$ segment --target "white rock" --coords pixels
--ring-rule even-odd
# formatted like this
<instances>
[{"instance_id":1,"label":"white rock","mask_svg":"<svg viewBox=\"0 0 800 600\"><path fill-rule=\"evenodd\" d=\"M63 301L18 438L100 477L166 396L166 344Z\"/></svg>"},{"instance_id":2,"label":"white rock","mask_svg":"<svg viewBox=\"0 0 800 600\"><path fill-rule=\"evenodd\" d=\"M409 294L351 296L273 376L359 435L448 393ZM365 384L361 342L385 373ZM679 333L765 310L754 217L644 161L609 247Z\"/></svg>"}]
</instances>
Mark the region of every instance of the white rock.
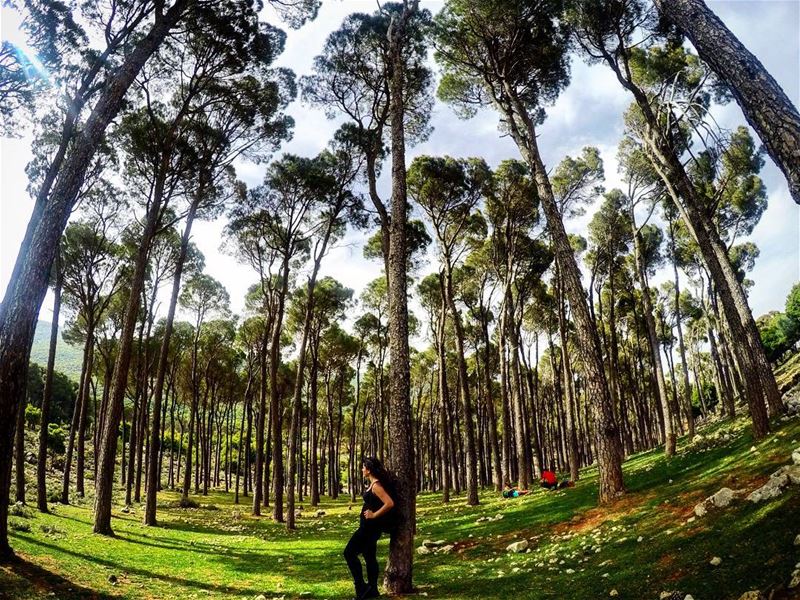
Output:
<instances>
[{"instance_id":1,"label":"white rock","mask_svg":"<svg viewBox=\"0 0 800 600\"><path fill-rule=\"evenodd\" d=\"M417 548L417 554L424 555L430 554L431 550L425 546L423 545Z\"/></svg>"},{"instance_id":2,"label":"white rock","mask_svg":"<svg viewBox=\"0 0 800 600\"><path fill-rule=\"evenodd\" d=\"M684 600L694 600L693 596L691 594L687 594L684 598Z\"/></svg>"},{"instance_id":3,"label":"white rock","mask_svg":"<svg viewBox=\"0 0 800 600\"><path fill-rule=\"evenodd\" d=\"M455 545L451 544L450 545L446 545L441 547L436 551L439 553L446 553L444 554L450 553L454 550L454 546Z\"/></svg>"},{"instance_id":4,"label":"white rock","mask_svg":"<svg viewBox=\"0 0 800 600\"><path fill-rule=\"evenodd\" d=\"M791 581L788 585L788 589L792 589L800 587L800 570L795 570L792 575Z\"/></svg>"},{"instance_id":5,"label":"white rock","mask_svg":"<svg viewBox=\"0 0 800 600\"><path fill-rule=\"evenodd\" d=\"M727 507L736 496L736 492L729 488L723 487L716 493L709 498L709 499L716 507L721 508Z\"/></svg>"},{"instance_id":6,"label":"white rock","mask_svg":"<svg viewBox=\"0 0 800 600\"><path fill-rule=\"evenodd\" d=\"M782 467L777 471L770 477L780 477L785 475L788 479L791 484L796 485L800 485L800 465L796 464L786 465Z\"/></svg>"},{"instance_id":7,"label":"white rock","mask_svg":"<svg viewBox=\"0 0 800 600\"><path fill-rule=\"evenodd\" d=\"M609 594L612 597L616 597L618 596L618 592L616 589L612 589Z\"/></svg>"},{"instance_id":8,"label":"white rock","mask_svg":"<svg viewBox=\"0 0 800 600\"><path fill-rule=\"evenodd\" d=\"M522 540L508 545L506 549L508 552L519 553L524 552L529 546L529 542L526 540Z\"/></svg>"},{"instance_id":9,"label":"white rock","mask_svg":"<svg viewBox=\"0 0 800 600\"><path fill-rule=\"evenodd\" d=\"M792 460L795 465L800 465L800 448L798 448L793 451L791 456Z\"/></svg>"},{"instance_id":10,"label":"white rock","mask_svg":"<svg viewBox=\"0 0 800 600\"><path fill-rule=\"evenodd\" d=\"M774 498L778 496L782 493L789 482L789 476L780 470L771 475L767 483L750 494L747 498L750 502L757 503Z\"/></svg>"},{"instance_id":11,"label":"white rock","mask_svg":"<svg viewBox=\"0 0 800 600\"><path fill-rule=\"evenodd\" d=\"M720 557L716 556L711 559L709 564L713 566L718 566L722 563L722 559Z\"/></svg>"},{"instance_id":12,"label":"white rock","mask_svg":"<svg viewBox=\"0 0 800 600\"><path fill-rule=\"evenodd\" d=\"M794 541L794 545L796 546L800 546L800 534L798 534L795 539Z\"/></svg>"},{"instance_id":13,"label":"white rock","mask_svg":"<svg viewBox=\"0 0 800 600\"><path fill-rule=\"evenodd\" d=\"M763 596L760 591L756 590L752 590L744 593L740 596L739 600L763 600Z\"/></svg>"}]
</instances>

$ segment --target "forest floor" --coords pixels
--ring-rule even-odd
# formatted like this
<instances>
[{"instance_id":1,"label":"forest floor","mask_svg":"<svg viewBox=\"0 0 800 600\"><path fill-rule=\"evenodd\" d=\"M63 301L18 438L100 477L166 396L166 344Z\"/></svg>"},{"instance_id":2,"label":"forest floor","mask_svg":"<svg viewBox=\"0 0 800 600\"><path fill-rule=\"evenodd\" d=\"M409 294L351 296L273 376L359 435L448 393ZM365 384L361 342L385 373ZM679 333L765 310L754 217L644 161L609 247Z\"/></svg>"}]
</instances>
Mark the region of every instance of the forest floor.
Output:
<instances>
[{"instance_id":1,"label":"forest floor","mask_svg":"<svg viewBox=\"0 0 800 600\"><path fill-rule=\"evenodd\" d=\"M745 419L711 425L691 445L682 439L677 456L668 460L658 450L632 456L623 465L628 493L612 505L598 509L596 471L586 469L576 487L552 493L540 489L525 497L505 500L486 490L478 507L468 507L460 495L444 506L439 495L425 494L419 496L417 546L425 540L442 540L452 548L415 556L414 577L419 596L438 599L489 598L594 599L598 598L657 599L666 591L683 600L688 593L696 600L737 599L747 590L761 590L767 598L800 598L800 593L787 589L800 554L795 538L800 534L800 486L790 486L778 497L755 505L742 497L726 507L696 518L693 506L723 487L751 491L764 483L776 469L791 462L792 451L800 446L800 417L779 423L770 437L754 445ZM267 518L250 518L248 502L235 507L232 494L216 492L202 498L200 509L176 509L177 494L166 492L159 495L159 528L141 526L142 505L123 513L121 505L115 506L113 539L91 533L91 504L55 507L53 514L43 515L32 509L12 507L12 543L20 559L0 568L0 598L148 598L341 599L353 596L341 552L356 523L359 507L344 499L321 502L322 517L307 504L294 534ZM508 544L527 539L529 552L508 553ZM379 559L384 565L388 541L379 542ZM717 567L710 563L715 556L722 560Z\"/></svg>"}]
</instances>

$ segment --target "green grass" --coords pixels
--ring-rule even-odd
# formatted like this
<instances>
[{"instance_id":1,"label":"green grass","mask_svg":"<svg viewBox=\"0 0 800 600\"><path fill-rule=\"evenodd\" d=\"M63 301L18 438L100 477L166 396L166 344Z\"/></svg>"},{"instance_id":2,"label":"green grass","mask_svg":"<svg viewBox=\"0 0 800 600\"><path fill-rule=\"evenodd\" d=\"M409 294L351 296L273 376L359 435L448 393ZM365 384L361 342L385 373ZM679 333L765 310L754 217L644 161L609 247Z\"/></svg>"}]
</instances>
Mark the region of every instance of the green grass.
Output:
<instances>
[{"instance_id":1,"label":"green grass","mask_svg":"<svg viewBox=\"0 0 800 600\"><path fill-rule=\"evenodd\" d=\"M800 383L800 352L795 353L775 370L776 381L782 393L786 392Z\"/></svg>"},{"instance_id":2,"label":"green grass","mask_svg":"<svg viewBox=\"0 0 800 600\"><path fill-rule=\"evenodd\" d=\"M624 463L628 493L611 507L596 508L596 472L587 469L577 487L557 492L538 491L516 500L505 500L486 490L478 507L467 507L462 496L444 506L437 494L419 496L417 545L424 539L442 539L457 545L452 553L415 556L414 578L421 594L440 599L485 598L605 599L614 588L622 599L658 598L660 591L681 590L699 600L737 598L748 589L774 590L786 585L800 552L792 543L800 528L800 487L791 488L775 501L754 505L741 499L729 507L690 522L696 502L724 487L753 489L780 465L788 463L792 448L800 446L800 419L792 419L752 450L753 443L744 421L719 425L702 433L707 436L721 430L732 432L732 441L708 448L682 443L677 456L667 461L658 450L637 455ZM358 506L348 507L348 500L322 502L326 515L318 520L308 504L295 534L267 518L250 518L248 503L235 508L230 494L218 492L200 500L206 508L174 509L175 493L160 494L159 528L142 527L140 506L127 515L114 508L114 539L91 534L91 506L58 506L53 514L12 517L12 522L28 524L29 531L12 531L12 544L23 560L0 569L0 598L256 598L349 598L352 594L341 552L357 520ZM507 554L506 545L524 538L531 542L530 553ZM379 543L379 561L385 562L388 541ZM477 518L499 514L504 518L479 524ZM718 568L708 565L714 555L724 560Z\"/></svg>"}]
</instances>

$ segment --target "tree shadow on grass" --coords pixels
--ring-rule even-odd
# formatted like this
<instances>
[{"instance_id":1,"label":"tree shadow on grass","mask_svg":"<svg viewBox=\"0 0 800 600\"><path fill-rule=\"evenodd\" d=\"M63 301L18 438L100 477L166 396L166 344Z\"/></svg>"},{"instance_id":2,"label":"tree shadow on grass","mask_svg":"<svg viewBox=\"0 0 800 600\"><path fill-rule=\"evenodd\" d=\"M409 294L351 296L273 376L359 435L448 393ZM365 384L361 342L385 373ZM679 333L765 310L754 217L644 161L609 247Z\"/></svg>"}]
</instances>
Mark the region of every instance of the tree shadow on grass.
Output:
<instances>
[{"instance_id":1,"label":"tree shadow on grass","mask_svg":"<svg viewBox=\"0 0 800 600\"><path fill-rule=\"evenodd\" d=\"M18 556L10 562L4 565L0 570L0 600L10 600L18 596L28 597L34 590L37 595L46 596L50 595L65 600L73 599L80 600L92 599L97 600L111 599L113 596L83 587L22 557ZM5 579L12 579L7 583ZM19 581L13 580L19 577Z\"/></svg>"},{"instance_id":2,"label":"tree shadow on grass","mask_svg":"<svg viewBox=\"0 0 800 600\"><path fill-rule=\"evenodd\" d=\"M130 565L121 564L96 556L90 556L38 540L29 536L25 536L26 541L31 544L39 546L52 552L66 554L83 560L87 560L94 564L109 568L126 573L149 579L153 579L187 588L209 591L226 594L231 596L254 595L262 594L269 596L277 592L269 590L209 584L172 575L157 574L151 571L134 567ZM96 592L90 591L88 596L74 596L78 598L92 598ZM98 595L97 598L110 598L113 596L104 596Z\"/></svg>"}]
</instances>

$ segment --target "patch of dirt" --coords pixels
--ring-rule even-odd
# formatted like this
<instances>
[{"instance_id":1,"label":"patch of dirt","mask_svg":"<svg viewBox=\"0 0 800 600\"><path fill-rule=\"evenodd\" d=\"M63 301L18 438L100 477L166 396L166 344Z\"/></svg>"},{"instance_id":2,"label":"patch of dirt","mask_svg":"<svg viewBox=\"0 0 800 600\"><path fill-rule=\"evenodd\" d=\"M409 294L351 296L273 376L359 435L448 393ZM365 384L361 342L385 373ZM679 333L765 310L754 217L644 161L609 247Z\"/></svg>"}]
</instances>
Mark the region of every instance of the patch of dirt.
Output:
<instances>
[{"instance_id":1,"label":"patch of dirt","mask_svg":"<svg viewBox=\"0 0 800 600\"><path fill-rule=\"evenodd\" d=\"M556 524L552 530L555 535L561 535L568 532L581 533L592 530L606 523L611 522L628 515L654 497L656 492L648 492L644 493L627 494L608 505L593 508L576 515L569 521Z\"/></svg>"}]
</instances>

